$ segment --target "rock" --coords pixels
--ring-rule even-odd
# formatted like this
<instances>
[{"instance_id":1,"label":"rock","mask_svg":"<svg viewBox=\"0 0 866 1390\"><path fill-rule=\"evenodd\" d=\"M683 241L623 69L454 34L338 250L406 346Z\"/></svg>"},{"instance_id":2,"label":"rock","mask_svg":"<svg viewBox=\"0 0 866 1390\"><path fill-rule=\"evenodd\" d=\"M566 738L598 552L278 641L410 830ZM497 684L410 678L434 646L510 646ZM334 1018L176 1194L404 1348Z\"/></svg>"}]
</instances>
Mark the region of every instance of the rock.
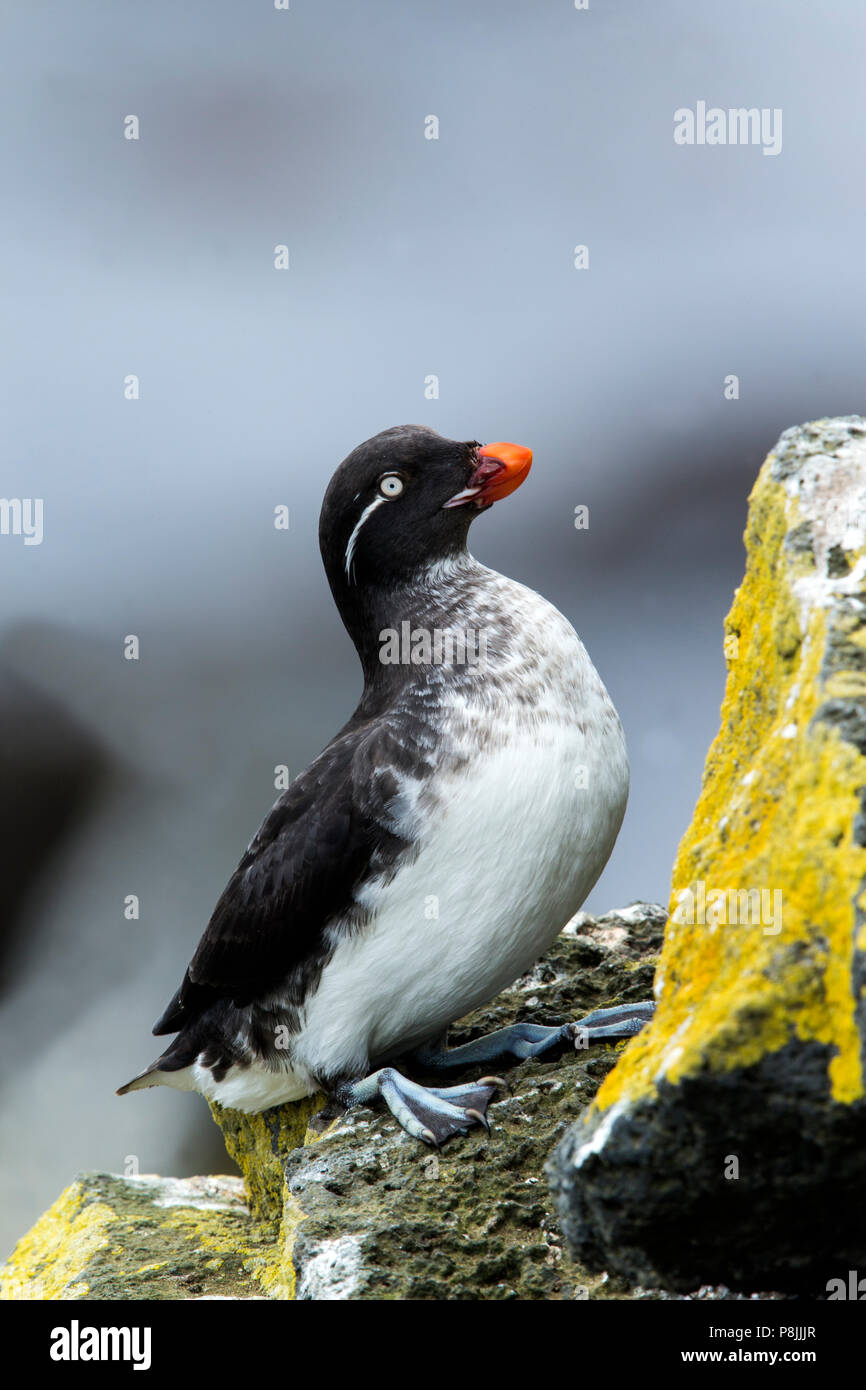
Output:
<instances>
[{"instance_id":1,"label":"rock","mask_svg":"<svg viewBox=\"0 0 866 1390\"><path fill-rule=\"evenodd\" d=\"M87 1176L72 1185L18 1246L5 1270L5 1297L126 1298L260 1297L311 1300L426 1299L607 1299L633 1296L626 1282L588 1271L564 1257L552 1198L543 1173L546 1156L592 1097L616 1060L621 1046L572 1051L552 1063L527 1063L507 1073L513 1090L490 1106L491 1136L477 1130L434 1153L408 1138L385 1110L359 1109L318 1136L308 1125L323 1098L250 1116L213 1108L246 1181L226 1178L171 1179ZM636 905L600 918L579 914L528 976L452 1030L456 1044L513 1021L562 1022L604 1004L648 997L667 912L658 906ZM659 1297L642 1288L634 1297Z\"/></svg>"},{"instance_id":2,"label":"rock","mask_svg":"<svg viewBox=\"0 0 866 1390\"><path fill-rule=\"evenodd\" d=\"M863 890L866 868L866 420L852 416L787 430L761 470L750 500L746 573L727 620L725 644L729 670L719 733L709 752L694 819L681 845L673 876L671 915L656 984L658 1011L654 1022L628 1049L587 1113L570 1129L551 1160L550 1171L569 1248L590 1269L607 1268L634 1282L683 1289L707 1282L788 1289L824 1298L827 1280L866 1270L866 1108L863 1077L866 1054L866 933Z\"/></svg>"},{"instance_id":3,"label":"rock","mask_svg":"<svg viewBox=\"0 0 866 1390\"><path fill-rule=\"evenodd\" d=\"M92 1173L73 1182L19 1244L0 1274L0 1296L4 1299L188 1299L200 1297L248 1298L262 1295L251 1277L251 1270L262 1265L269 1246L251 1219L240 1177L166 1179L151 1175L127 1177Z\"/></svg>"}]
</instances>

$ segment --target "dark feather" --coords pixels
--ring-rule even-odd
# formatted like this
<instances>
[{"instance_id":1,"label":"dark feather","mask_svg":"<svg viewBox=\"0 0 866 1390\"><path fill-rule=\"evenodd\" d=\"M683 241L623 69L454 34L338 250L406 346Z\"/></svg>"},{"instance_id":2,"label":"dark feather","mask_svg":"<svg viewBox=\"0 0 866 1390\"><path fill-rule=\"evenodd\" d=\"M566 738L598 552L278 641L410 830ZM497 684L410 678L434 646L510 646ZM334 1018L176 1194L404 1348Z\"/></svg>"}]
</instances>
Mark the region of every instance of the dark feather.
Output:
<instances>
[{"instance_id":1,"label":"dark feather","mask_svg":"<svg viewBox=\"0 0 866 1390\"><path fill-rule=\"evenodd\" d=\"M372 721L356 717L279 798L247 850L217 904L180 987L152 1031L158 1035L182 1030L218 999L228 999L238 1008L275 990L295 974L302 980L307 966L319 969L328 953L323 930L329 922L364 918L354 899L356 891L367 878L388 870L410 846L394 812L400 774L423 775L426 767L417 750L400 741L385 720Z\"/></svg>"}]
</instances>

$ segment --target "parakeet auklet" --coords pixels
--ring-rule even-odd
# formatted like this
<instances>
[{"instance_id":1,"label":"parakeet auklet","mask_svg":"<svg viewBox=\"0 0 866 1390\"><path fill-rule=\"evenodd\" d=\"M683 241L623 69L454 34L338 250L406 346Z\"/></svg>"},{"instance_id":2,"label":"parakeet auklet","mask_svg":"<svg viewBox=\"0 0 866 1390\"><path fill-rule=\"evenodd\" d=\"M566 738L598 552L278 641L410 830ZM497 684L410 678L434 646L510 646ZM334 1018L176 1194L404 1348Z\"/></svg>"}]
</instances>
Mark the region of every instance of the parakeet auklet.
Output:
<instances>
[{"instance_id":1,"label":"parakeet auklet","mask_svg":"<svg viewBox=\"0 0 866 1390\"><path fill-rule=\"evenodd\" d=\"M620 719L583 646L567 619L539 595L478 563L467 551L468 528L477 515L518 488L530 471L531 451L509 443L454 442L421 425L388 429L355 448L337 469L325 494L319 530L321 552L332 594L363 665L364 693L352 718L276 802L229 880L178 990L152 1032L178 1035L163 1054L119 1093L160 1084L200 1092L226 1106L253 1113L322 1090L346 1107L382 1098L406 1132L434 1145L485 1120L497 1077L441 1088L418 1085L390 1064L401 1058L435 1076L637 1033L652 1013L652 1003L601 1010L559 1028L519 1024L449 1051L444 1045L448 1024L494 997L534 963L584 901L610 855L627 804L628 764Z\"/></svg>"}]
</instances>

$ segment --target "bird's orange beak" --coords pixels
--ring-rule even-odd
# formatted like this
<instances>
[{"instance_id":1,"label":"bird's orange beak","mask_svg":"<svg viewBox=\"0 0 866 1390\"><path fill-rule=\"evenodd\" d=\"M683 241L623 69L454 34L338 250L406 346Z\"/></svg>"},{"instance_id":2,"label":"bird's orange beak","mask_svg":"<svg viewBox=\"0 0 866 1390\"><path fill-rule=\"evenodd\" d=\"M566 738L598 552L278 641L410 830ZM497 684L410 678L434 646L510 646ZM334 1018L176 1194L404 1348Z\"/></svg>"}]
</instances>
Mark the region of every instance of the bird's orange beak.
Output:
<instances>
[{"instance_id":1,"label":"bird's orange beak","mask_svg":"<svg viewBox=\"0 0 866 1390\"><path fill-rule=\"evenodd\" d=\"M530 449L512 443L500 442L483 446L477 451L479 457L485 461L476 472L476 474L496 464L502 465L498 470L489 474L489 481L484 481L482 488L485 502L500 500L516 490L525 480L531 468L533 456Z\"/></svg>"},{"instance_id":2,"label":"bird's orange beak","mask_svg":"<svg viewBox=\"0 0 866 1390\"><path fill-rule=\"evenodd\" d=\"M533 456L529 448L506 442L498 442L479 447L476 452L479 461L465 488L443 504L447 508L472 503L480 507L485 507L507 496L518 488L525 480L530 470Z\"/></svg>"}]
</instances>

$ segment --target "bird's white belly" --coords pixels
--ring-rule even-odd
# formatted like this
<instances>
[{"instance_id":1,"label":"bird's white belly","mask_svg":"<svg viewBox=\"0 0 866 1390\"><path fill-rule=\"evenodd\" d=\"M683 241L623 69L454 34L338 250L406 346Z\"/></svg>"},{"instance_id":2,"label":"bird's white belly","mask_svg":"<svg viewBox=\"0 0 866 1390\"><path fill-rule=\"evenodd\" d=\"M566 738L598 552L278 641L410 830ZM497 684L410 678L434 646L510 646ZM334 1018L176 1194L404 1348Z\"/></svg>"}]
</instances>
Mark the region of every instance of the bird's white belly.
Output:
<instances>
[{"instance_id":1,"label":"bird's white belly","mask_svg":"<svg viewBox=\"0 0 866 1390\"><path fill-rule=\"evenodd\" d=\"M499 748L478 750L469 766L449 775L420 838L421 848L414 862L404 862L391 882L369 884L362 900L375 915L355 936L342 936L314 995L307 1001L293 1058L315 1076L358 1071L419 1044L508 986L542 954L588 894L610 854L624 812L628 781L626 753L619 723L605 697L603 717L567 724L514 725Z\"/></svg>"}]
</instances>

